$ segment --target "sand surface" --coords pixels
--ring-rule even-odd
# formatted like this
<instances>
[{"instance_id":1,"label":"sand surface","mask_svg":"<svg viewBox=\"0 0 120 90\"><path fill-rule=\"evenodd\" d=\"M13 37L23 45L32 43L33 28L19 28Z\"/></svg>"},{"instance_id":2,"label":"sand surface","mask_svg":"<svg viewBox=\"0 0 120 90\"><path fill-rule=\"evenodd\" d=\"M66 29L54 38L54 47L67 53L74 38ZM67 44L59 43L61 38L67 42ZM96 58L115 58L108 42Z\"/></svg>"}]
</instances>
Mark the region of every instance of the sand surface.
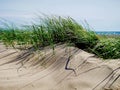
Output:
<instances>
[{"instance_id":1,"label":"sand surface","mask_svg":"<svg viewBox=\"0 0 120 90\"><path fill-rule=\"evenodd\" d=\"M20 51L16 49L6 49L4 45L0 43L0 90L120 90L120 60L106 60L106 61L95 57L94 55L73 47L65 47L64 45L60 45L56 47L54 53L53 50L48 48L42 49L38 52L33 52L32 50L26 51Z\"/></svg>"}]
</instances>

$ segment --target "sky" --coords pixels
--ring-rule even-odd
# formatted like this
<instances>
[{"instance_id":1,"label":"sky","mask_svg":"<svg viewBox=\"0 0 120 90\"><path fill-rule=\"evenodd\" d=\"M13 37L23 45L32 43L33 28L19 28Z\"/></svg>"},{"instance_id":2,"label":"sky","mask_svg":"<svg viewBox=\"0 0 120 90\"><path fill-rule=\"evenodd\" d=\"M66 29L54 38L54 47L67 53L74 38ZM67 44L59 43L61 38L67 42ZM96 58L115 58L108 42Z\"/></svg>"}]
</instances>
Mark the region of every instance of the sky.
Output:
<instances>
[{"instance_id":1,"label":"sky","mask_svg":"<svg viewBox=\"0 0 120 90\"><path fill-rule=\"evenodd\" d=\"M95 29L93 30L100 31L120 31L120 0L0 0L0 18L9 20L13 22L19 23L23 23L24 22L25 24L30 22L33 18L37 17L38 14L43 13L49 15L56 15L65 16L69 16L73 18L80 23L83 23L85 19L91 27Z\"/></svg>"}]
</instances>

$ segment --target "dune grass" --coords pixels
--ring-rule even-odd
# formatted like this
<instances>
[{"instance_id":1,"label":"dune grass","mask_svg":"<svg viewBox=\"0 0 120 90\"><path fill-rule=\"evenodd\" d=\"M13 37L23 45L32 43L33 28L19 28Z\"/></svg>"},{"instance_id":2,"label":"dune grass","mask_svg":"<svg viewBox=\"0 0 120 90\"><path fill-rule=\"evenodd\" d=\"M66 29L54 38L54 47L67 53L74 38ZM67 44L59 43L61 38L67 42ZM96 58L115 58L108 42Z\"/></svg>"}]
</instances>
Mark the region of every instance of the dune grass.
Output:
<instances>
[{"instance_id":1,"label":"dune grass","mask_svg":"<svg viewBox=\"0 0 120 90\"><path fill-rule=\"evenodd\" d=\"M59 43L64 44L64 43L68 43L75 46L79 48L95 54L99 57L106 59L111 58L120 58L120 41L118 38L112 37L107 38L102 36L103 37L98 36L96 33L89 29L87 29L81 25L76 22L75 20L70 17L51 16L46 16L44 17L40 17L38 18L39 22L33 23L32 25L25 27L21 29L12 26L8 27L0 28L0 40L7 46L11 46L15 48L18 48L15 46L19 46L19 48L24 49L34 48L35 50L39 50L40 47L51 46L54 50L54 45Z\"/></svg>"},{"instance_id":2,"label":"dune grass","mask_svg":"<svg viewBox=\"0 0 120 90\"><path fill-rule=\"evenodd\" d=\"M116 59L120 58L120 38L103 38L105 39L100 39L100 40L97 44L96 46L95 44L95 46L92 50L93 53L102 58L107 59Z\"/></svg>"}]
</instances>

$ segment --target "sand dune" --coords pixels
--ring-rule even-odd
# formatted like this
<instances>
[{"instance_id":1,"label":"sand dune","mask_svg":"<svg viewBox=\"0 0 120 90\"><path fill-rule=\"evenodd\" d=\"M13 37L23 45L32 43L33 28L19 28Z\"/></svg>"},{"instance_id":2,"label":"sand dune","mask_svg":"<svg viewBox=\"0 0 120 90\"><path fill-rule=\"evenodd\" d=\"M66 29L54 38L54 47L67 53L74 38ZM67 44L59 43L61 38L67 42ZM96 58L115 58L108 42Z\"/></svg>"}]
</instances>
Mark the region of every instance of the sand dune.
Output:
<instances>
[{"instance_id":1,"label":"sand dune","mask_svg":"<svg viewBox=\"0 0 120 90\"><path fill-rule=\"evenodd\" d=\"M25 51L21 51L13 49L6 49L4 45L0 44L0 90L120 90L120 60L108 60L104 61L101 59L97 58L92 54L86 52L77 48L73 47L65 47L64 45L60 45L55 48L55 52L54 53L52 49L46 48L44 49L39 52Z\"/></svg>"}]
</instances>

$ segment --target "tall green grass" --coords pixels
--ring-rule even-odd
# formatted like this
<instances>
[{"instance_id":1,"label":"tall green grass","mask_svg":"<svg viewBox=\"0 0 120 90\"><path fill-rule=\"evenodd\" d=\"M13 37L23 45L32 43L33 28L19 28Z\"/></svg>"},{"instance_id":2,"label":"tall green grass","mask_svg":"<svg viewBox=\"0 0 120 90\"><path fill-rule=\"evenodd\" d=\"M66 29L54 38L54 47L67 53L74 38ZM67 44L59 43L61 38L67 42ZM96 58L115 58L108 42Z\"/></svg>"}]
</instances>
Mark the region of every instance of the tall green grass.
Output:
<instances>
[{"instance_id":1,"label":"tall green grass","mask_svg":"<svg viewBox=\"0 0 120 90\"><path fill-rule=\"evenodd\" d=\"M76 21L69 17L63 18L65 17L55 16L50 17L46 16L47 17L40 18L40 22L38 23L34 23L33 25L29 26L26 28L22 30L17 29L19 28L14 28L14 27L2 30L2 41L7 45L9 45L14 46L15 44L20 45L24 45L28 44L34 47L38 48L42 46L53 45L53 44L62 43L72 43L79 47L80 48L85 48L93 45L93 39L95 43L97 41L97 37L95 33L94 32L85 30L82 26L77 23Z\"/></svg>"},{"instance_id":2,"label":"tall green grass","mask_svg":"<svg viewBox=\"0 0 120 90\"><path fill-rule=\"evenodd\" d=\"M97 44L98 45L94 45L96 46L92 49L92 52L96 54L98 56L105 59L116 59L120 58L120 38L119 38L113 37L115 38L105 38L100 40Z\"/></svg>"},{"instance_id":3,"label":"tall green grass","mask_svg":"<svg viewBox=\"0 0 120 90\"><path fill-rule=\"evenodd\" d=\"M34 48L35 50L39 50L40 47L51 46L54 50L54 45L59 43L63 44L64 43L68 43L73 45L81 49L83 49L89 52L93 53L102 58L108 59L109 58L120 58L120 40L117 38L106 38L102 36L102 37L99 36L89 28L87 29L78 23L73 19L70 17L52 16L47 16L43 17L39 17L38 19L38 22L34 22L33 24L23 28L12 27L14 26L8 27L8 26L0 29L0 40L2 40L6 46L11 46L15 48L17 48L19 45L19 48L24 49Z\"/></svg>"}]
</instances>

